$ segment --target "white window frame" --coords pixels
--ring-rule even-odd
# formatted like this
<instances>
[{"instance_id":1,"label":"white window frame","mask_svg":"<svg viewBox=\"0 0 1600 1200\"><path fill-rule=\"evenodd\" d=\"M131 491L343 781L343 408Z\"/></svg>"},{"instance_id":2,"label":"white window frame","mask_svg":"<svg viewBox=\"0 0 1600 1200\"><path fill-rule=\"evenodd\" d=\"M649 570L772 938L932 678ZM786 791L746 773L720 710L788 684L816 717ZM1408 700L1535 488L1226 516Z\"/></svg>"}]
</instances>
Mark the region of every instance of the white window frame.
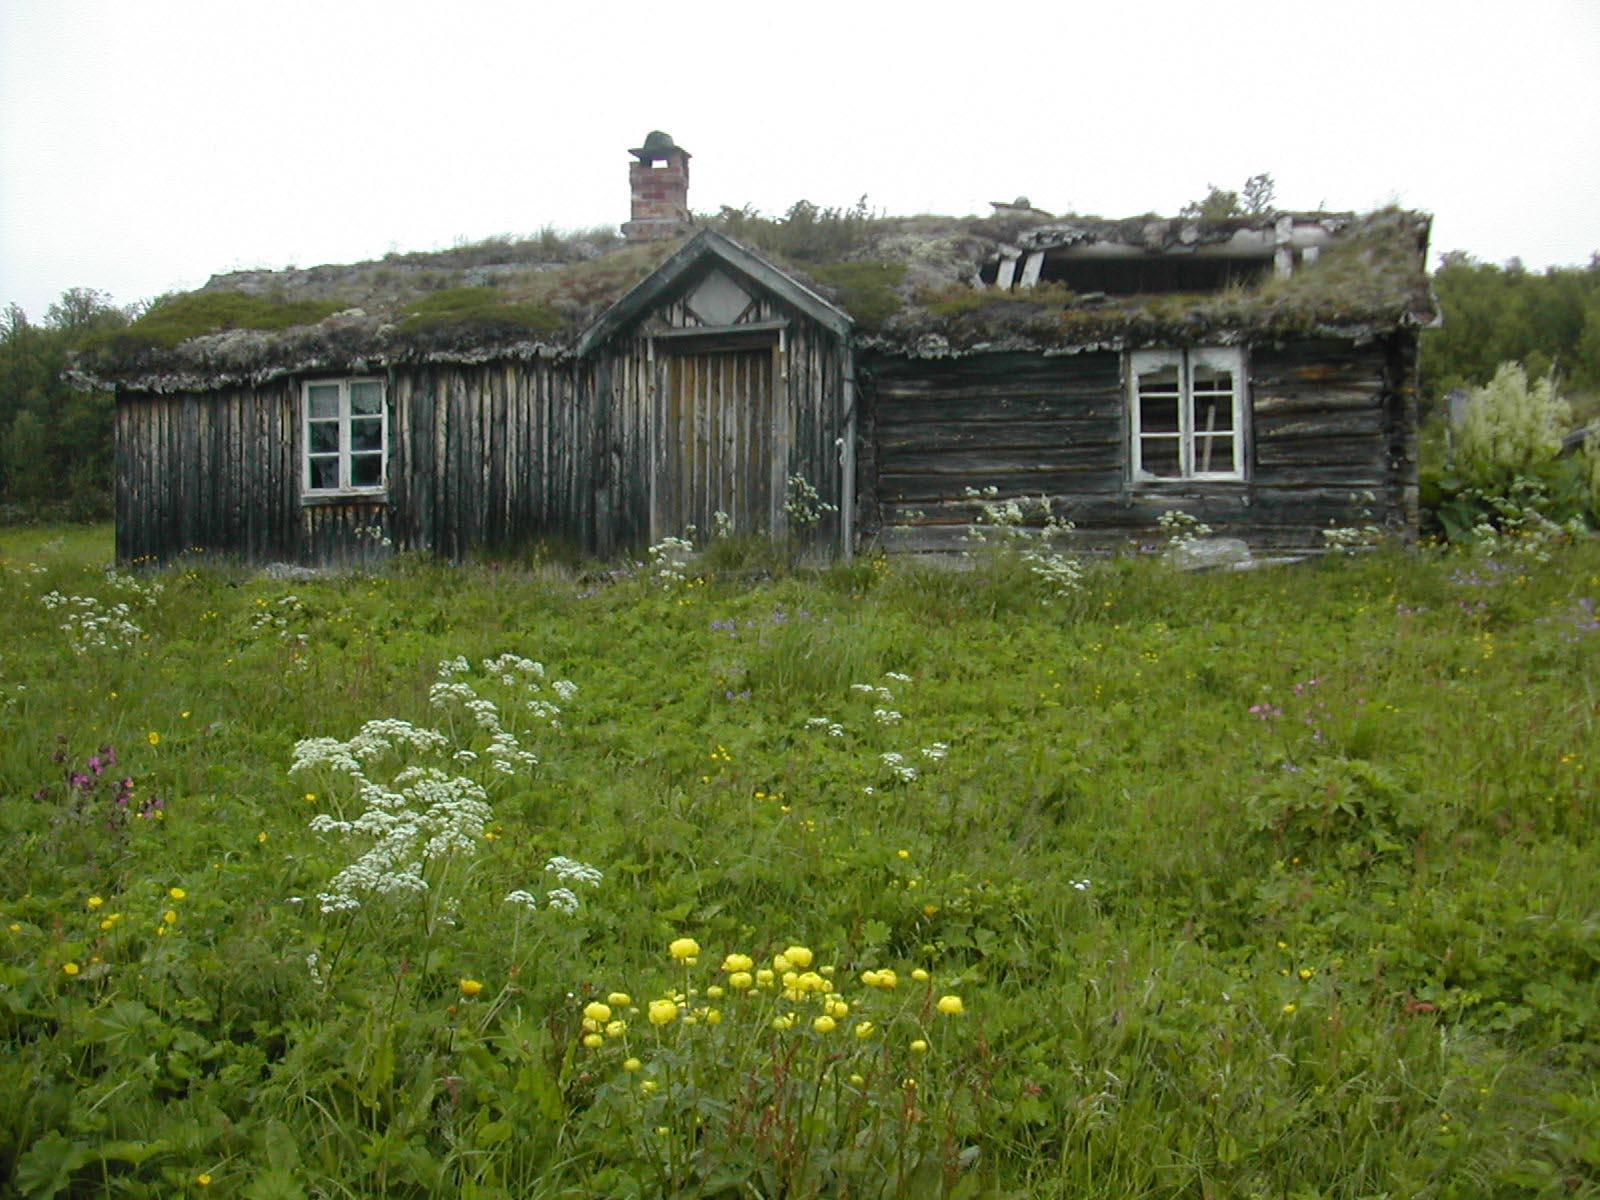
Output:
<instances>
[{"instance_id":1,"label":"white window frame","mask_svg":"<svg viewBox=\"0 0 1600 1200\"><path fill-rule=\"evenodd\" d=\"M301 436L302 495L308 498L343 496L373 496L386 494L389 450L387 397L384 378L371 375L337 379L311 379L303 381L301 396ZM338 423L338 485L331 487L313 487L311 426L313 422L310 390L317 388L338 387L338 410L335 418L317 418L318 423ZM373 418L380 419L379 482L375 485L352 485L352 454L351 421ZM351 402L352 387L359 384L375 384L379 390L379 411L375 414L352 413ZM329 457L325 453L314 457Z\"/></svg>"},{"instance_id":2,"label":"white window frame","mask_svg":"<svg viewBox=\"0 0 1600 1200\"><path fill-rule=\"evenodd\" d=\"M1141 483L1165 483L1195 481L1240 482L1245 480L1245 427L1247 379L1243 347L1209 347L1205 348L1142 350L1129 352L1127 366L1127 399L1130 418L1130 459L1132 480ZM1194 374L1196 366L1228 373L1232 379L1232 471L1205 471L1198 469L1195 455L1197 432L1204 438L1204 431L1195 430ZM1177 366L1179 381L1179 428L1175 435L1167 432L1146 434L1141 430L1140 376L1168 366ZM1179 446L1179 474L1164 475L1147 472L1143 466L1144 440L1157 437L1176 441Z\"/></svg>"}]
</instances>

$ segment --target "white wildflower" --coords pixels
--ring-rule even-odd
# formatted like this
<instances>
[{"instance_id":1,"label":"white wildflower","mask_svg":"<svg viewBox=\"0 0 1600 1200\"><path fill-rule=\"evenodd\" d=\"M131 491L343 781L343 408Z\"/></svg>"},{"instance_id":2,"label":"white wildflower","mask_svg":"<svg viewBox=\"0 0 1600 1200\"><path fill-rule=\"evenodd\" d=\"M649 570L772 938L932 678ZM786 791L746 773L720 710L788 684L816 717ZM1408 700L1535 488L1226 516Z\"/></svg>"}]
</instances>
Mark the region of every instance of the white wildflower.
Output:
<instances>
[{"instance_id":1,"label":"white wildflower","mask_svg":"<svg viewBox=\"0 0 1600 1200\"><path fill-rule=\"evenodd\" d=\"M550 907L567 915L574 915L580 909L580 902L577 896L570 890L564 887L559 887L550 891L545 899Z\"/></svg>"}]
</instances>

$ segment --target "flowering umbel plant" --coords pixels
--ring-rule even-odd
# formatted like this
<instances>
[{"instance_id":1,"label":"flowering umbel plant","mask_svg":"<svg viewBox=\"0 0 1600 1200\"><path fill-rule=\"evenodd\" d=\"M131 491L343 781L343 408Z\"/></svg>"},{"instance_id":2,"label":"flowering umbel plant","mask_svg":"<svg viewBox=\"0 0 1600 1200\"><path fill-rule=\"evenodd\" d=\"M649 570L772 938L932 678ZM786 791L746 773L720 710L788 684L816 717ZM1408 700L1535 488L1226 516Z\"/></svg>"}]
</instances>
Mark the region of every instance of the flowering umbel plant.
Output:
<instances>
[{"instance_id":1,"label":"flowering umbel plant","mask_svg":"<svg viewBox=\"0 0 1600 1200\"><path fill-rule=\"evenodd\" d=\"M477 672L463 656L440 663L429 703L442 712L441 728L420 727L394 718L370 720L348 741L324 737L301 740L295 747L290 773L319 772L329 778L331 792L348 786L365 809L352 819L324 812L311 821L314 830L343 837L360 849L354 860L337 873L319 900L324 914L361 908L363 896L400 896L429 891L429 865L478 848L493 814L489 790L501 779L523 775L539 761L517 736L525 713L538 723L559 729L561 707L544 692L545 668L541 663L509 654L484 661ZM577 685L561 679L550 685L550 693L565 702L576 696ZM481 688L499 693L499 702L481 693Z\"/></svg>"}]
</instances>

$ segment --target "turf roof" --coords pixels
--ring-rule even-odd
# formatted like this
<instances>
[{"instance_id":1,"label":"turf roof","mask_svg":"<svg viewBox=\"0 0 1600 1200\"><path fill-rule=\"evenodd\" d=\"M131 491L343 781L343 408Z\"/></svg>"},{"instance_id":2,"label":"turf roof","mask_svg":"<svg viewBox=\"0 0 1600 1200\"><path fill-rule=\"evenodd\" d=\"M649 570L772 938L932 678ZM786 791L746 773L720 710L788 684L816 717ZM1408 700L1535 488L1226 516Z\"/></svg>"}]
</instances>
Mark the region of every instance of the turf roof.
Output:
<instances>
[{"instance_id":1,"label":"turf roof","mask_svg":"<svg viewBox=\"0 0 1600 1200\"><path fill-rule=\"evenodd\" d=\"M1075 293L1058 283L1005 291L982 285L980 275L1001 253L1114 243L1160 257L1227 240L1241 230L1270 231L1275 216L1204 220L1147 216L1118 221L1012 212L989 218L881 217L798 206L783 220L728 209L708 222L853 316L857 345L889 354L936 355L1022 349L1049 352L1332 334L1359 337L1430 322L1435 311L1425 272L1428 217L1391 208L1370 214L1293 214L1326 230L1331 238L1316 262L1298 266L1292 276L1202 293L1119 296ZM199 291L165 299L132 326L83 356L77 372L90 385L168 392L207 390L315 370L370 370L394 363L568 356L586 328L688 240L632 245L605 231L515 241L501 238L429 254L392 255L371 263L218 275Z\"/></svg>"}]
</instances>

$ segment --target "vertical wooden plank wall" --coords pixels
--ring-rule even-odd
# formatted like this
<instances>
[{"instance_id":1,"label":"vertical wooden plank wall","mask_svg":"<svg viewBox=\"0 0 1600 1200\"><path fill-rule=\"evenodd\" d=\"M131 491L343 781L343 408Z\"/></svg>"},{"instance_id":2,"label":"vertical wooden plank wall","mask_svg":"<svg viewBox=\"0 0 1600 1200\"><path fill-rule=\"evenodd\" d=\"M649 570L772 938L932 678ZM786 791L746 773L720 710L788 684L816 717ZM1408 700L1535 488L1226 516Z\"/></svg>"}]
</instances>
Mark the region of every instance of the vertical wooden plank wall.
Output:
<instances>
[{"instance_id":1,"label":"vertical wooden plank wall","mask_svg":"<svg viewBox=\"0 0 1600 1200\"><path fill-rule=\"evenodd\" d=\"M116 411L116 485L117 557L122 563L163 562L190 552L256 560L291 559L298 557L298 385L286 382L249 389L228 389L212 393L165 395L134 393L119 396Z\"/></svg>"}]
</instances>

